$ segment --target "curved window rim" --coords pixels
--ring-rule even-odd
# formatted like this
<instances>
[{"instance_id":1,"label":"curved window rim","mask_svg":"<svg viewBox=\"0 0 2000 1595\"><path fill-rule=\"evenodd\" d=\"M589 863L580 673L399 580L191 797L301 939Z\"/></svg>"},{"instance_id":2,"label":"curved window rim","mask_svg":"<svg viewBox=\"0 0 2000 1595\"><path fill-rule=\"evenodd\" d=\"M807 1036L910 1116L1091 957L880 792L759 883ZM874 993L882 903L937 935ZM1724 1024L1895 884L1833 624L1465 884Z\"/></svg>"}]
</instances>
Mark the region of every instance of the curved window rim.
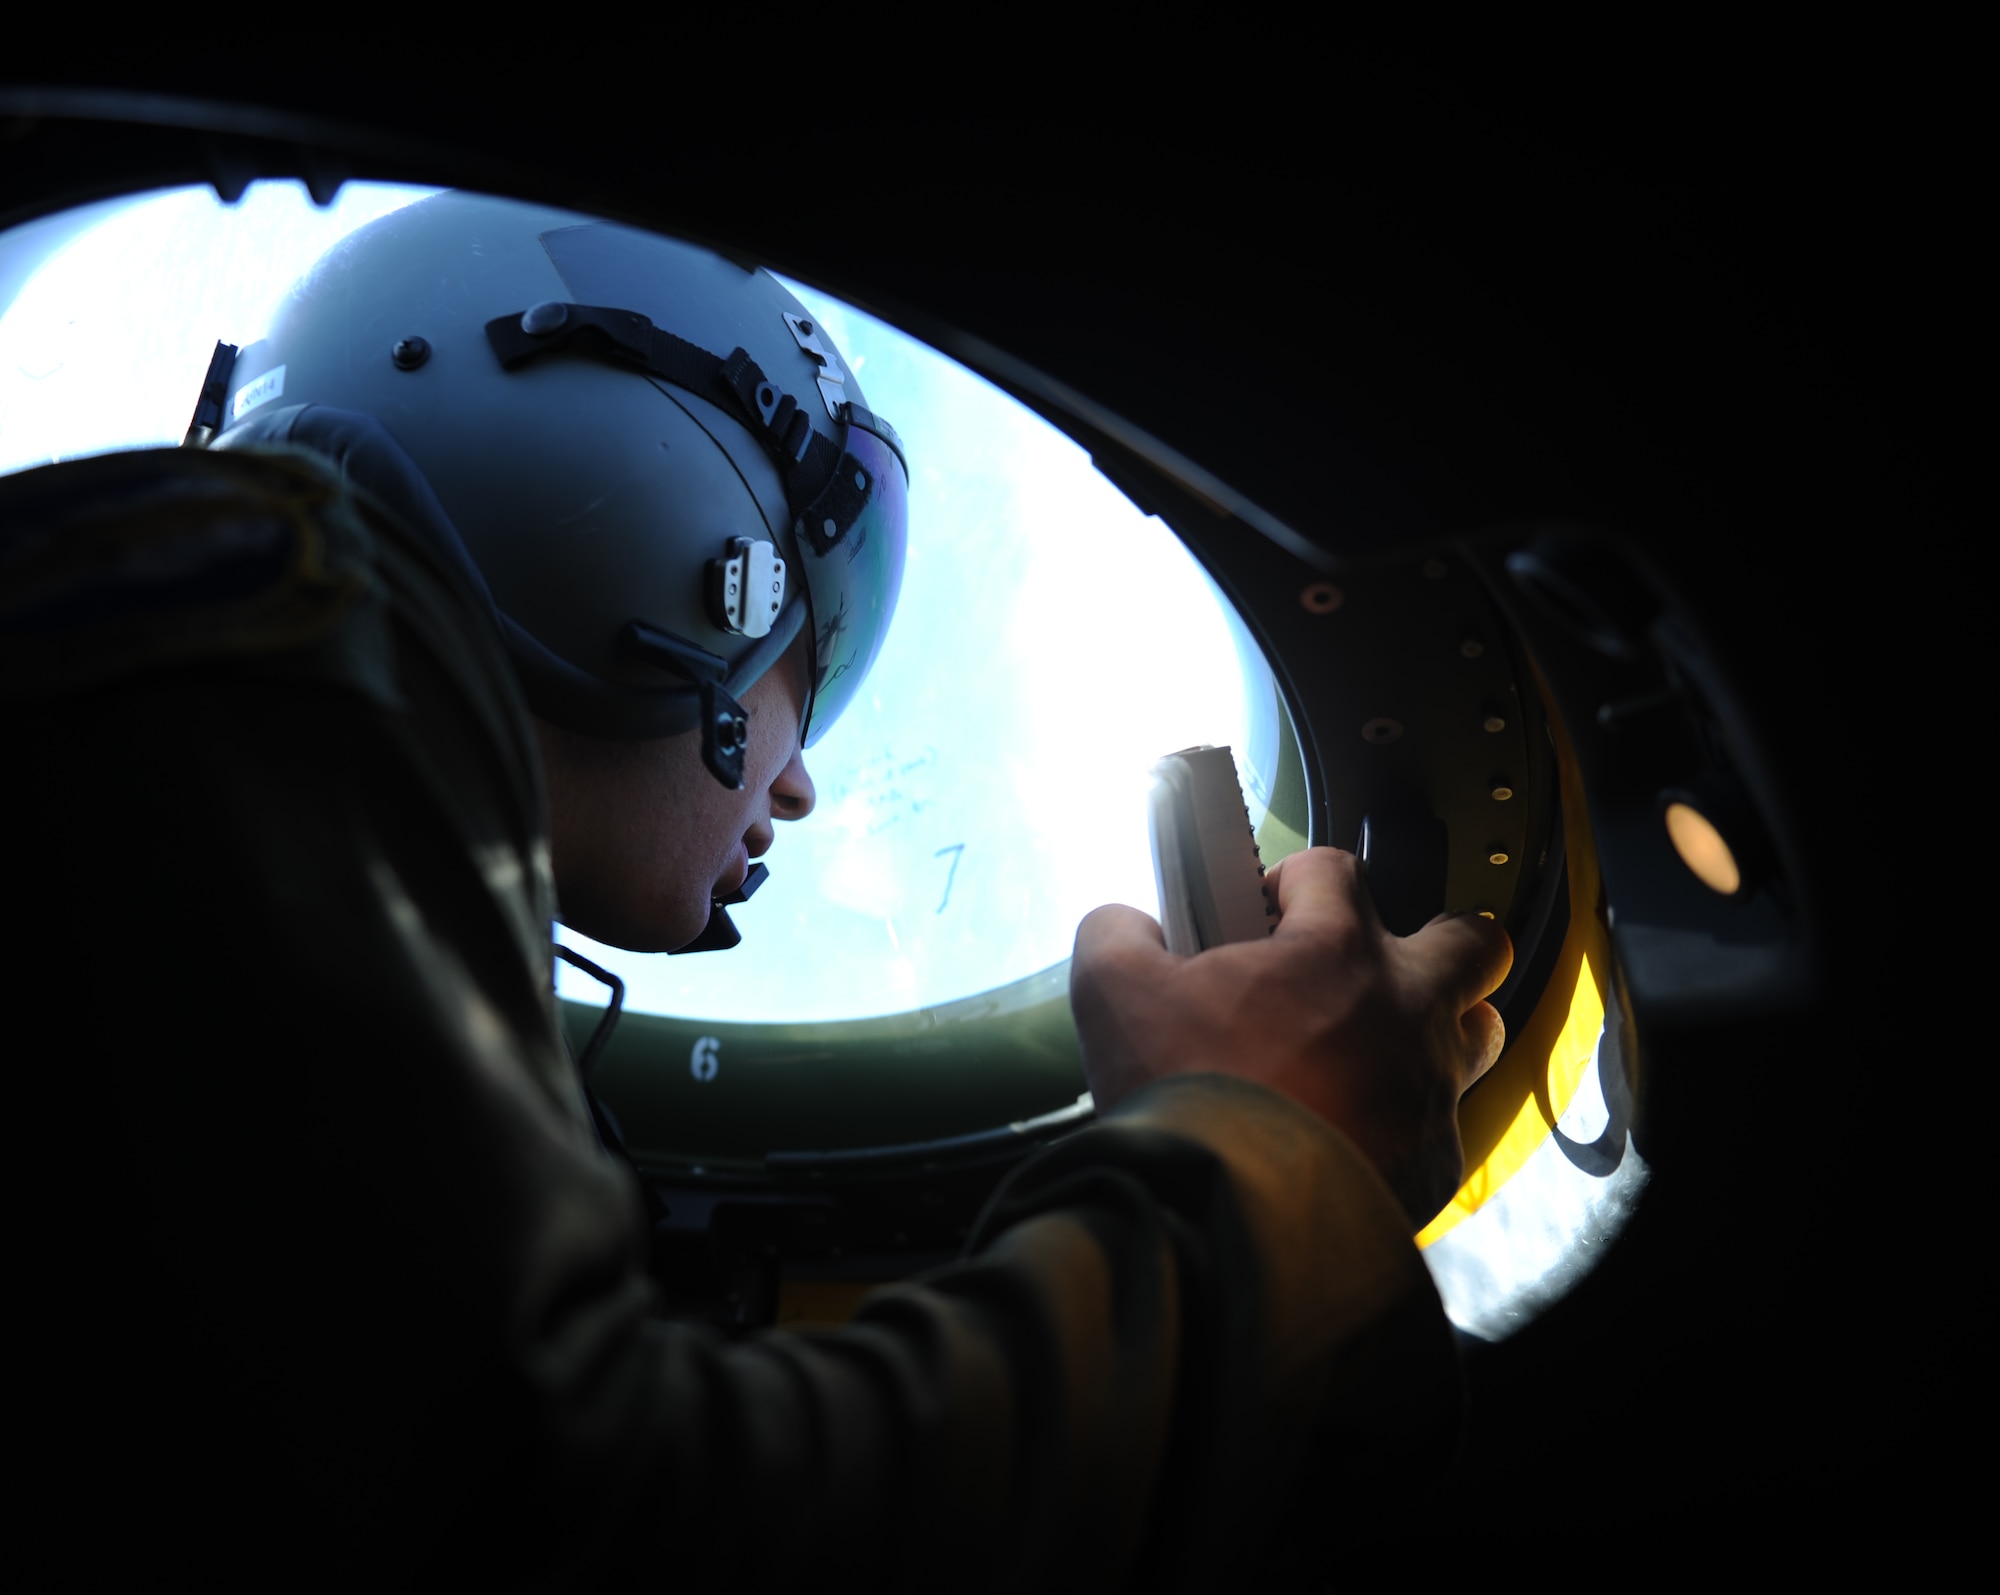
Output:
<instances>
[{"instance_id":1,"label":"curved window rim","mask_svg":"<svg viewBox=\"0 0 2000 1595\"><path fill-rule=\"evenodd\" d=\"M1068 1021L1068 959L1005 985L944 1004L858 1019L738 1024L635 1014L625 1016L620 1027L631 1033L651 1027L640 1020L710 1033L751 1032L773 1043L883 1048L933 1039L970 1041L981 1032L998 1036L1021 1028L1033 1018L1061 1013L1074 1055L1074 1028ZM80 230L125 204L182 189L206 187L200 180L176 182L147 178L107 193L104 187L52 202L43 196L32 211L12 216L0 231L0 243L23 234L40 234L47 241L34 264L19 274L22 283ZM844 289L829 287L819 290L860 307L1015 395L1045 420L1089 449L1106 417L1069 415L1063 405L1036 398L1018 369L999 351L942 348L932 334L910 329L903 317L875 308ZM1260 847L1267 827L1276 826L1296 848L1329 840L1306 835L1308 815L1318 812L1309 800L1301 805L1295 831L1273 809L1259 829ZM1280 707L1279 736L1291 759L1300 757L1299 741L1281 672L1273 672ZM603 1010L599 1006L563 1001L566 1028L580 1043ZM1251 514L1241 517L1288 547L1297 538L1286 529L1266 527L1267 516ZM774 269L819 289L814 273L775 261ZM406 174L378 177L356 169L352 182L411 183ZM1052 1099L1043 1113L1062 1121L1051 1129L1068 1127L1062 1116L1076 1103ZM1573 814L1565 824L1572 837L1588 835L1587 821ZM304 182L304 178L281 173L260 175L259 182ZM452 186L498 192L485 183L415 184L411 186ZM1539 1008L1550 996L1547 990L1518 994ZM1185 543L1170 514L1159 519ZM591 213L597 208L570 200L568 206ZM1310 761L1306 761L1305 781L1313 780ZM631 224L629 217L606 217Z\"/></svg>"}]
</instances>

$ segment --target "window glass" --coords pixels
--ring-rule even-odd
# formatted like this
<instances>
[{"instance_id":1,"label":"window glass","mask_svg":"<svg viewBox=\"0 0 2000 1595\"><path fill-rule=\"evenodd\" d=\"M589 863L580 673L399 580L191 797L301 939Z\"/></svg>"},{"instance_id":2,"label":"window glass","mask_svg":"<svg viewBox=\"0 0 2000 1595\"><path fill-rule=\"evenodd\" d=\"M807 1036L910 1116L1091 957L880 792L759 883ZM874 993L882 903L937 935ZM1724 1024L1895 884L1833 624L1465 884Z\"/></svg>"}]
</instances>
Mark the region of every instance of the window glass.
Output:
<instances>
[{"instance_id":1,"label":"window glass","mask_svg":"<svg viewBox=\"0 0 2000 1595\"><path fill-rule=\"evenodd\" d=\"M350 184L323 210L294 181L253 184L235 207L226 207L205 187L173 190L93 208L85 226L73 232L54 217L0 236L0 284L20 283L11 304L0 301L0 472L117 449L181 443L217 340L245 346L262 333L283 292L331 245L364 223L436 191L401 185Z\"/></svg>"},{"instance_id":2,"label":"window glass","mask_svg":"<svg viewBox=\"0 0 2000 1595\"><path fill-rule=\"evenodd\" d=\"M850 360L869 407L899 430L911 465L908 562L898 611L872 677L845 715L807 756L819 803L807 821L779 825L769 881L751 903L730 911L745 940L729 952L649 958L614 951L565 932L562 939L628 981L628 1004L642 1010L721 1019L788 1021L853 1018L936 1005L1005 984L1066 959L1081 915L1107 901L1157 910L1144 804L1151 765L1165 753L1199 742L1232 745L1240 754L1252 824L1262 820L1275 758L1275 698L1268 670L1228 605L1172 532L1131 505L1072 440L992 385L918 341L801 284L789 283ZM595 982L566 970L563 995L601 1003Z\"/></svg>"},{"instance_id":3,"label":"window glass","mask_svg":"<svg viewBox=\"0 0 2000 1595\"><path fill-rule=\"evenodd\" d=\"M729 953L643 958L563 937L625 978L634 1009L720 1019L783 1021L852 1018L941 1004L1012 982L1067 958L1078 918L1104 901L1156 908L1144 814L1149 767L1161 754L1199 742L1233 745L1245 777L1251 822L1265 818L1282 717L1267 668L1229 607L1170 531L1136 511L1066 436L969 371L879 321L794 283L850 360L867 400L905 439L912 472L908 563L899 611L873 676L846 715L808 756L820 800L810 820L780 827L764 891L732 914L746 939ZM0 471L113 449L179 443L216 341L254 342L290 283L346 232L433 190L351 183L323 210L290 182L254 184L234 207L200 187L152 194L33 224L0 237ZM562 994L601 1003L598 985L565 968Z\"/></svg>"}]
</instances>

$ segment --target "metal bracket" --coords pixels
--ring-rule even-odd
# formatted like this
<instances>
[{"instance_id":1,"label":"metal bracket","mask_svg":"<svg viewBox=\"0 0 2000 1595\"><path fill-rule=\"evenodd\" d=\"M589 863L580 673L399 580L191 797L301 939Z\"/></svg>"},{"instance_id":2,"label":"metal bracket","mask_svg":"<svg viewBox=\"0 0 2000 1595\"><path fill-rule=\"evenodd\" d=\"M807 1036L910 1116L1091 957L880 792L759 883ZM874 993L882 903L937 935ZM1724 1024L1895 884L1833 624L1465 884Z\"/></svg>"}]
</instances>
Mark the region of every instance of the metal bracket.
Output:
<instances>
[{"instance_id":1,"label":"metal bracket","mask_svg":"<svg viewBox=\"0 0 2000 1595\"><path fill-rule=\"evenodd\" d=\"M845 407L847 398L844 387L844 374L831 346L823 340L816 322L785 311L784 319L800 349L817 363L817 383L830 418L840 423L846 419Z\"/></svg>"},{"instance_id":2,"label":"metal bracket","mask_svg":"<svg viewBox=\"0 0 2000 1595\"><path fill-rule=\"evenodd\" d=\"M738 537L730 541L728 554L709 564L709 596L711 616L721 629L733 634L760 639L768 634L784 606L786 566L771 542Z\"/></svg>"},{"instance_id":3,"label":"metal bracket","mask_svg":"<svg viewBox=\"0 0 2000 1595\"><path fill-rule=\"evenodd\" d=\"M183 441L183 447L205 448L223 425L223 412L229 382L239 350L239 346L218 340L198 395L196 407Z\"/></svg>"}]
</instances>

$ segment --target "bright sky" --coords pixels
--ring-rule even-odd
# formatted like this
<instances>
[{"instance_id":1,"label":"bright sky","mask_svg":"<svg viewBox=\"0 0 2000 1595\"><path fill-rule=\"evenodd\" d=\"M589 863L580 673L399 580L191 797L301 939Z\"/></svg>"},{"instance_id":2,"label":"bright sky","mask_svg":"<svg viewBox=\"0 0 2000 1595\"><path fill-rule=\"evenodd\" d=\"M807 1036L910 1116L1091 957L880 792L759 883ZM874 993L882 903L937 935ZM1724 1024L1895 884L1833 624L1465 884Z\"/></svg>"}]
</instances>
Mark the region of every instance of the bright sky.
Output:
<instances>
[{"instance_id":1,"label":"bright sky","mask_svg":"<svg viewBox=\"0 0 2000 1595\"><path fill-rule=\"evenodd\" d=\"M801 1020L857 1017L953 1001L1067 958L1077 919L1103 901L1156 908L1144 810L1149 768L1164 753L1199 742L1245 747L1249 725L1244 672L1223 601L1169 530L1138 513L1069 439L966 369L863 313L792 283L849 358L869 406L897 427L913 465L908 566L898 615L866 690L808 757L820 803L810 820L781 827L766 888L733 915L746 940L732 952L672 958L621 953L564 933L563 939L624 976L632 1008L721 1019ZM341 235L428 191L354 184L319 211L296 184L257 184L233 210L202 188L147 197L97 223L53 255L0 318L0 471L111 449L179 442L215 341L253 342L288 284ZM599 1003L602 988L564 968L563 994Z\"/></svg>"}]
</instances>

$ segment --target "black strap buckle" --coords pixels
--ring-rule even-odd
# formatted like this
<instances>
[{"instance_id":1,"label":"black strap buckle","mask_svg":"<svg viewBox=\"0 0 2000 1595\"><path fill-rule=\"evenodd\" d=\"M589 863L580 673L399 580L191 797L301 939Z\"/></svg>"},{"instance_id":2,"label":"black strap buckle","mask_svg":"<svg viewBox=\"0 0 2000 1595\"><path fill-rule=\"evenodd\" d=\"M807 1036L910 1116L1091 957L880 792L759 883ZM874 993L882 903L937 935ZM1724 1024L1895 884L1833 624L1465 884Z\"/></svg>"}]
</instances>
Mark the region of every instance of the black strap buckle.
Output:
<instances>
[{"instance_id":1,"label":"black strap buckle","mask_svg":"<svg viewBox=\"0 0 2000 1595\"><path fill-rule=\"evenodd\" d=\"M618 651L622 656L641 659L699 684L701 747L704 766L725 788L734 791L744 787L744 763L749 733L749 713L724 686L728 665L722 657L637 619L627 623L620 635Z\"/></svg>"},{"instance_id":2,"label":"black strap buckle","mask_svg":"<svg viewBox=\"0 0 2000 1595\"><path fill-rule=\"evenodd\" d=\"M749 714L718 680L700 683L702 715L701 725L703 762L712 775L730 791L742 790L744 786L744 764L749 734Z\"/></svg>"}]
</instances>

